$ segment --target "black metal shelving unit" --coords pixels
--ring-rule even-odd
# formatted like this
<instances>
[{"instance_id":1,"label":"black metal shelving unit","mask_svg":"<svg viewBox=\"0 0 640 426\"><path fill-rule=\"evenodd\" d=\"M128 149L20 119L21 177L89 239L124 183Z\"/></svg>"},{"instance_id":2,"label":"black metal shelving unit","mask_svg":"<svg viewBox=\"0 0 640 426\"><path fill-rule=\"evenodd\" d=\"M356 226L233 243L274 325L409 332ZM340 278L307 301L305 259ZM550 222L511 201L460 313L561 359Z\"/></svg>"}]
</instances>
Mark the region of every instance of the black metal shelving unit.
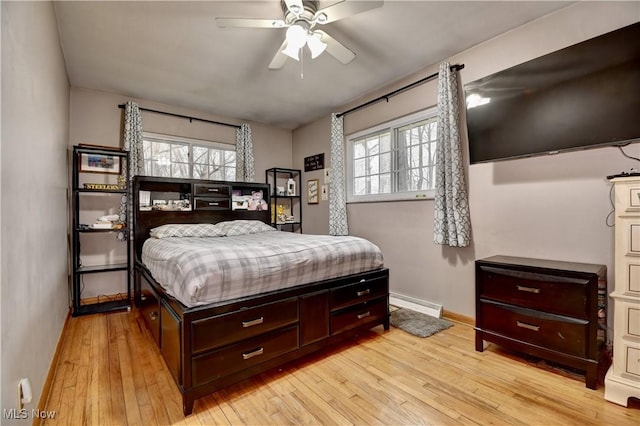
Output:
<instances>
[{"instance_id":1,"label":"black metal shelving unit","mask_svg":"<svg viewBox=\"0 0 640 426\"><path fill-rule=\"evenodd\" d=\"M271 191L271 206L272 212L271 225L279 229L302 233L302 212L301 181L301 170L297 169L281 168L270 168L265 171L265 182L270 185ZM279 204L283 204L289 208L291 215L295 218L294 221L279 221L276 209ZM286 195L286 183L291 177L295 182L295 195ZM278 185L285 188L285 195L278 194L277 189Z\"/></svg>"},{"instance_id":2,"label":"black metal shelving unit","mask_svg":"<svg viewBox=\"0 0 640 426\"><path fill-rule=\"evenodd\" d=\"M128 153L122 150L80 145L74 146L71 160L72 168L72 195L71 199L72 221L72 315L76 316L121 310L131 308L131 278L130 271L131 249L129 242L129 208L125 209L124 227L117 229L96 229L88 228L80 223L80 214L82 210L83 198L90 196L103 196L113 198L113 206L119 206L124 195L130 203L127 185L112 190L110 183L106 189L88 189L80 186L80 174L91 173L80 169L80 163L83 156L95 156L114 157L118 158L122 181L128 183ZM126 245L126 262L97 265L83 265L81 259L81 235L101 234L110 233L115 235L121 231ZM88 303L82 301L83 277L88 274L119 272L126 271L126 291L124 297L115 300L99 301Z\"/></svg>"}]
</instances>

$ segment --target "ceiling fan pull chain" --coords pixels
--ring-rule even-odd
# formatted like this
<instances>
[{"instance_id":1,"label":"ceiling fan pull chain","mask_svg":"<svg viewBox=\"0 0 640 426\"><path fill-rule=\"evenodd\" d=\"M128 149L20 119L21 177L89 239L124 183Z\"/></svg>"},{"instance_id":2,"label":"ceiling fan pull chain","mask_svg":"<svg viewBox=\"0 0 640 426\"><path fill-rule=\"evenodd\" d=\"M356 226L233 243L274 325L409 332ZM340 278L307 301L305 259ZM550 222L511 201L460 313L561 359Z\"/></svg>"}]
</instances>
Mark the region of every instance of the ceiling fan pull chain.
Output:
<instances>
[{"instance_id":1,"label":"ceiling fan pull chain","mask_svg":"<svg viewBox=\"0 0 640 426\"><path fill-rule=\"evenodd\" d=\"M302 49L300 49L300 53L301 53L300 57L300 61L301 69L300 73L301 81L304 77L304 50Z\"/></svg>"}]
</instances>

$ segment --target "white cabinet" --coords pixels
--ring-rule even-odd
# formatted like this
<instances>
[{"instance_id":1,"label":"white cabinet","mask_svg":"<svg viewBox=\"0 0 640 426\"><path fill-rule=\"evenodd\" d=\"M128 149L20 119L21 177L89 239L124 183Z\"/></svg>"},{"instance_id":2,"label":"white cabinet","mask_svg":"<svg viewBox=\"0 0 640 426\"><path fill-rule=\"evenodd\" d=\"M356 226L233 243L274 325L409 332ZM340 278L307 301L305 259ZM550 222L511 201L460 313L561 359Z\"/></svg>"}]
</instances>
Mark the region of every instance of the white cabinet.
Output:
<instances>
[{"instance_id":1,"label":"white cabinet","mask_svg":"<svg viewBox=\"0 0 640 426\"><path fill-rule=\"evenodd\" d=\"M640 398L640 177L613 178L615 190L615 270L614 289L610 296L613 302L614 315L613 334L613 362L605 378L605 399L627 407L629 397Z\"/></svg>"}]
</instances>

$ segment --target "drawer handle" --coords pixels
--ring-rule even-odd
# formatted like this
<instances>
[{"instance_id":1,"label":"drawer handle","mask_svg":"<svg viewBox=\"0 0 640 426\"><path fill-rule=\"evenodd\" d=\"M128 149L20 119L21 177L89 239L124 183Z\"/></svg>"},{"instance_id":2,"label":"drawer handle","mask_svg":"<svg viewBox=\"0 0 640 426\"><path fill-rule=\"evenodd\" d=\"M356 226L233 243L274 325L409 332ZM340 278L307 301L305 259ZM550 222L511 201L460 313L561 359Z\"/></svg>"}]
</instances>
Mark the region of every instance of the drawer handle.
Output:
<instances>
[{"instance_id":1,"label":"drawer handle","mask_svg":"<svg viewBox=\"0 0 640 426\"><path fill-rule=\"evenodd\" d=\"M207 188L208 192L217 192L221 191L217 188L208 188L208 190Z\"/></svg>"},{"instance_id":2,"label":"drawer handle","mask_svg":"<svg viewBox=\"0 0 640 426\"><path fill-rule=\"evenodd\" d=\"M538 294L540 293L540 289L538 288L529 287L518 285L517 286L517 290L525 292L533 293Z\"/></svg>"},{"instance_id":3,"label":"drawer handle","mask_svg":"<svg viewBox=\"0 0 640 426\"><path fill-rule=\"evenodd\" d=\"M358 297L370 294L371 293L370 289L366 289L366 290L359 291L356 293Z\"/></svg>"},{"instance_id":4,"label":"drawer handle","mask_svg":"<svg viewBox=\"0 0 640 426\"><path fill-rule=\"evenodd\" d=\"M154 311L153 311L149 313L149 316L151 320L157 320L159 316L158 312Z\"/></svg>"},{"instance_id":5,"label":"drawer handle","mask_svg":"<svg viewBox=\"0 0 640 426\"><path fill-rule=\"evenodd\" d=\"M247 360L256 356L262 355L264 352L264 348L261 347L251 352L245 353L242 354L243 360Z\"/></svg>"},{"instance_id":6,"label":"drawer handle","mask_svg":"<svg viewBox=\"0 0 640 426\"><path fill-rule=\"evenodd\" d=\"M366 282L366 278L365 280L364 278L360 280L360 283Z\"/></svg>"},{"instance_id":7,"label":"drawer handle","mask_svg":"<svg viewBox=\"0 0 640 426\"><path fill-rule=\"evenodd\" d=\"M217 206L220 204L217 202L209 202L208 205L211 206Z\"/></svg>"},{"instance_id":8,"label":"drawer handle","mask_svg":"<svg viewBox=\"0 0 640 426\"><path fill-rule=\"evenodd\" d=\"M262 317L249 321L243 321L242 324L243 328L247 328L253 326L261 324L264 322L264 317Z\"/></svg>"},{"instance_id":9,"label":"drawer handle","mask_svg":"<svg viewBox=\"0 0 640 426\"><path fill-rule=\"evenodd\" d=\"M523 328L528 329L534 331L539 331L540 327L540 326L530 324L519 321L516 321L517 326Z\"/></svg>"},{"instance_id":10,"label":"drawer handle","mask_svg":"<svg viewBox=\"0 0 640 426\"><path fill-rule=\"evenodd\" d=\"M368 311L364 313L362 313L357 315L357 319L362 319L367 317L370 316L370 312Z\"/></svg>"}]
</instances>

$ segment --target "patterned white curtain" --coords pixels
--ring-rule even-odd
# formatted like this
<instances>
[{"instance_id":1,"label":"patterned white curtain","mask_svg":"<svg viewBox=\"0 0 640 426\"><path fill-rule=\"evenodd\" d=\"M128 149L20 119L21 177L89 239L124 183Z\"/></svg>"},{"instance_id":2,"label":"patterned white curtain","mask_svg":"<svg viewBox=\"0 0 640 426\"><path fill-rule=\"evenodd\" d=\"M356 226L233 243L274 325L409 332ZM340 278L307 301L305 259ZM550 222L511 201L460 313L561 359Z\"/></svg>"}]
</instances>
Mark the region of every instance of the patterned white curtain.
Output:
<instances>
[{"instance_id":1,"label":"patterned white curtain","mask_svg":"<svg viewBox=\"0 0 640 426\"><path fill-rule=\"evenodd\" d=\"M454 247L467 247L471 241L471 234L470 215L467 192L464 175L463 160L460 137L459 123L458 82L456 71L451 71L449 63L445 62L440 65L439 74L438 99L438 136L436 156L436 181L434 221L434 243L442 245L448 245Z\"/></svg>"},{"instance_id":2,"label":"patterned white curtain","mask_svg":"<svg viewBox=\"0 0 640 426\"><path fill-rule=\"evenodd\" d=\"M236 131L236 181L245 182L255 182L255 177L254 160L252 138L250 125L245 123Z\"/></svg>"},{"instance_id":3,"label":"patterned white curtain","mask_svg":"<svg viewBox=\"0 0 640 426\"><path fill-rule=\"evenodd\" d=\"M348 228L346 204L345 175L345 157L343 127L343 118L332 114L331 119L331 175L329 197L329 234L339 236L349 234Z\"/></svg>"},{"instance_id":4,"label":"patterned white curtain","mask_svg":"<svg viewBox=\"0 0 640 426\"><path fill-rule=\"evenodd\" d=\"M129 101L125 103L123 149L129 152L128 166L129 176L129 182L127 182L129 190L127 196L123 196L120 208L120 220L124 222L127 209L127 198L132 200L133 188L132 181L134 176L143 174L143 159L142 155L143 141L143 133L141 112L137 103ZM129 202L129 222L133 217L133 206ZM118 233L118 239L123 240L126 238L123 232ZM130 228L132 224L127 224Z\"/></svg>"}]
</instances>

